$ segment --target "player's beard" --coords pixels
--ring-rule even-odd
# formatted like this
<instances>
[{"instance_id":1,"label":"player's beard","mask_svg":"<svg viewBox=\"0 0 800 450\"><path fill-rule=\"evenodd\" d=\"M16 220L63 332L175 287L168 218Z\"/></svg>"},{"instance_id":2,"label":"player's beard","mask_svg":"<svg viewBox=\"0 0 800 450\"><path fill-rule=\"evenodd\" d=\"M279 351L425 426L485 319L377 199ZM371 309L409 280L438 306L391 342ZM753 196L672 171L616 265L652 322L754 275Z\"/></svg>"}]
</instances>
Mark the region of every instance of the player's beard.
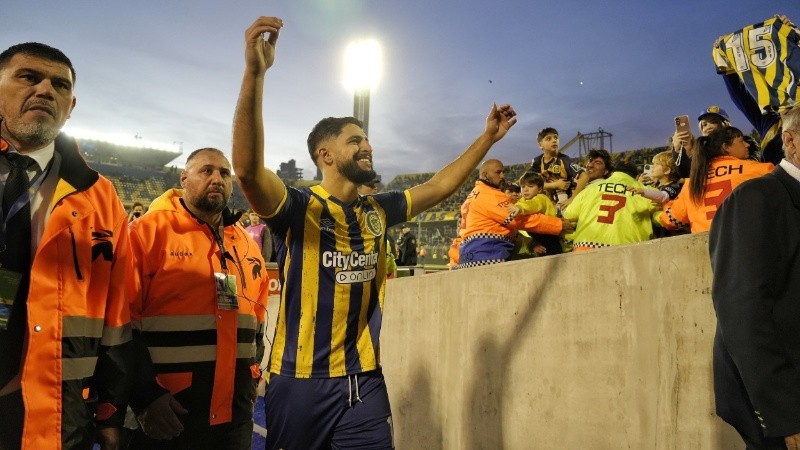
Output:
<instances>
[{"instance_id":1,"label":"player's beard","mask_svg":"<svg viewBox=\"0 0 800 450\"><path fill-rule=\"evenodd\" d=\"M339 172L347 178L347 179L356 184L360 184L367 183L374 180L378 174L372 169L363 169L359 167L358 162L362 155L356 154L352 159L343 164L339 165Z\"/></svg>"}]
</instances>

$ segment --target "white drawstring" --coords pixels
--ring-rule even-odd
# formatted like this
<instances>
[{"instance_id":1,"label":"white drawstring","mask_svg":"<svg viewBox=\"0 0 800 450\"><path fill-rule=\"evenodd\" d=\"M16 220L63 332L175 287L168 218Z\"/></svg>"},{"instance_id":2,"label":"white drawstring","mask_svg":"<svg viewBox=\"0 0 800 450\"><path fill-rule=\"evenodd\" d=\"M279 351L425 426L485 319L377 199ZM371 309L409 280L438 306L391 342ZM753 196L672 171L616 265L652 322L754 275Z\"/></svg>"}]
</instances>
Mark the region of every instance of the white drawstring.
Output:
<instances>
[{"instance_id":1,"label":"white drawstring","mask_svg":"<svg viewBox=\"0 0 800 450\"><path fill-rule=\"evenodd\" d=\"M354 376L355 380L356 392L356 400L359 402L363 403L363 402L360 398L359 387L358 380L358 376L356 373Z\"/></svg>"},{"instance_id":2,"label":"white drawstring","mask_svg":"<svg viewBox=\"0 0 800 450\"><path fill-rule=\"evenodd\" d=\"M358 381L358 375L357 374L353 375L348 375L348 388L349 392L348 399L348 407L353 407L353 394L352 383L351 379L355 381L355 388L356 396L355 398L356 402L364 403L360 398L359 388Z\"/></svg>"}]
</instances>

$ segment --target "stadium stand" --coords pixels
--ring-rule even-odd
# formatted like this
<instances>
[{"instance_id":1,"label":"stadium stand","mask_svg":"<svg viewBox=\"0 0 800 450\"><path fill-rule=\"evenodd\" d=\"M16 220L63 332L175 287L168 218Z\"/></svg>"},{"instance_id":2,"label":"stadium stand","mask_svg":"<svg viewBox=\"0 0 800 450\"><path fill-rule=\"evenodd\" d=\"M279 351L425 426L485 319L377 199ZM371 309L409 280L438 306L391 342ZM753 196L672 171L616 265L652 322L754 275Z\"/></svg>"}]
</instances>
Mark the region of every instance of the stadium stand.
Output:
<instances>
[{"instance_id":1,"label":"stadium stand","mask_svg":"<svg viewBox=\"0 0 800 450\"><path fill-rule=\"evenodd\" d=\"M114 185L125 207L129 208L135 201L147 205L166 190L180 186L179 180L181 169L169 164L180 156L181 152L125 146L95 140L79 139L80 148L89 165L107 177ZM477 177L476 171L456 193L438 205L415 218L416 227L413 231L427 249L426 265L446 265L449 246L456 233L460 205L472 189ZM396 176L382 190L404 190L426 181L435 175L431 172L403 174ZM657 153L666 149L661 148L647 148L626 152L611 154L615 162L624 160L641 168ZM509 180L518 180L530 165L526 162L508 165L506 176ZM235 209L247 209L248 205L238 185L234 183L234 191L229 205ZM318 184L318 180L286 180L291 186L304 187ZM396 236L399 230L392 230L392 235Z\"/></svg>"},{"instance_id":2,"label":"stadium stand","mask_svg":"<svg viewBox=\"0 0 800 450\"><path fill-rule=\"evenodd\" d=\"M147 148L128 147L101 141L78 139L80 148L88 164L109 179L114 185L126 209L136 202L147 205L167 189L179 187L181 169L171 163L183 153ZM446 267L448 260L447 252L456 233L460 206L473 187L477 176L476 171L456 193L435 207L416 217L413 231L421 244L425 246L427 254L423 264L428 267ZM399 174L385 186L380 186L380 191L391 190L405 190L430 179L434 173ZM614 162L623 160L635 164L640 170L651 160L653 155L666 149L661 147L611 154ZM255 424L253 448L263 447L266 430L264 429L263 396L259 396L254 418ZM507 180L518 180L528 168L530 162L507 165ZM248 205L238 185L235 184L230 206L235 209L247 209ZM318 184L319 180L284 180L290 185L297 187L307 187ZM399 235L399 229L391 229L388 237L393 240ZM586 161L579 160L582 166Z\"/></svg>"},{"instance_id":3,"label":"stadium stand","mask_svg":"<svg viewBox=\"0 0 800 450\"><path fill-rule=\"evenodd\" d=\"M106 176L113 183L124 206L128 209L135 201L147 205L169 188L180 187L180 169L175 165L167 166L183 153L179 152L147 148L123 146L107 142L84 139L78 139L80 149L89 166ZM234 189L230 204L233 209L247 209L247 203L238 185L234 184Z\"/></svg>"},{"instance_id":4,"label":"stadium stand","mask_svg":"<svg viewBox=\"0 0 800 450\"><path fill-rule=\"evenodd\" d=\"M455 194L433 208L421 214L415 218L416 227L413 231L420 242L424 243L428 252L425 265L446 265L448 261L447 252L456 233L460 207L463 202L474 186L477 176L477 170ZM666 150L666 146L656 148L646 148L618 153L612 153L612 161L615 163L623 161L636 165L641 172L644 165L648 163L656 153ZM386 190L404 190L426 181L435 174L431 173L404 174L398 175L387 184ZM506 180L518 180L529 167L530 162L506 165ZM582 167L586 162L579 158L578 162ZM399 230L393 230L393 236L398 234Z\"/></svg>"}]
</instances>

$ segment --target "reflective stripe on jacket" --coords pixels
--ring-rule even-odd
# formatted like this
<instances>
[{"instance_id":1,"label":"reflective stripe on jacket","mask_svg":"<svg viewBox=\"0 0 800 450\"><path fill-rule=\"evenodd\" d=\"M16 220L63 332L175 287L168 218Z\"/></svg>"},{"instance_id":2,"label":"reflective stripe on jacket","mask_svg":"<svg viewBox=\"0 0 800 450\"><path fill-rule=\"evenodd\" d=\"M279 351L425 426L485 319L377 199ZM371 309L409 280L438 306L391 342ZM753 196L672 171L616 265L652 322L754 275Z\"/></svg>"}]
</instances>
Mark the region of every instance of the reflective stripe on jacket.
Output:
<instances>
[{"instance_id":1,"label":"reflective stripe on jacket","mask_svg":"<svg viewBox=\"0 0 800 450\"><path fill-rule=\"evenodd\" d=\"M193 426L206 426L251 419L260 364L264 351L263 337L268 290L268 281L264 259L257 244L226 210L223 215L224 227L223 243L228 274L235 276L238 299L238 310L220 309L217 304L215 273L224 273L221 262L222 253L210 227L191 214L182 203L182 190L172 188L154 201L146 214L131 223L131 239L136 269L131 294L131 312L134 323L134 338L148 348L143 363L147 370L139 370L131 404L135 412L143 409L167 390L190 412L184 419Z\"/></svg>"},{"instance_id":2,"label":"reflective stripe on jacket","mask_svg":"<svg viewBox=\"0 0 800 450\"><path fill-rule=\"evenodd\" d=\"M28 301L27 338L21 381L25 410L22 449L55 449L90 448L92 440L94 415L110 424L122 424L131 377L129 367L131 334L128 304L124 294L125 277L132 269L127 228L127 215L111 183L88 167L78 152L76 141L61 134L55 140L55 151L60 160L58 181L49 217L32 263ZM84 398L84 388L89 388L89 403Z\"/></svg>"},{"instance_id":3,"label":"reflective stripe on jacket","mask_svg":"<svg viewBox=\"0 0 800 450\"><path fill-rule=\"evenodd\" d=\"M562 228L562 222L559 218L540 214L520 215L516 216L508 212L507 207L513 203L504 192L478 180L474 188L462 206L462 219L464 226L461 231L461 237L465 242L470 236L485 234L496 235L511 238L515 235L517 230L524 230L541 234L559 235Z\"/></svg>"}]
</instances>

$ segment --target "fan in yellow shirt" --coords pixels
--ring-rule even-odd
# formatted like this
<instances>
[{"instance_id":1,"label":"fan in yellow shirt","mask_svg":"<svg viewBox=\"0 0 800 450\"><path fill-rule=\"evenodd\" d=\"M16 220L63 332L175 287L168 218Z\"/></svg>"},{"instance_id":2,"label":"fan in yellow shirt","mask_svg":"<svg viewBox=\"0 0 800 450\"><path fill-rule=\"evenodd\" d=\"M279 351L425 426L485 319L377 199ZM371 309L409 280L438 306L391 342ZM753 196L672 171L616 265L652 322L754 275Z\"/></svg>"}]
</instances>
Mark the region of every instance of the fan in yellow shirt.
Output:
<instances>
[{"instance_id":1,"label":"fan in yellow shirt","mask_svg":"<svg viewBox=\"0 0 800 450\"><path fill-rule=\"evenodd\" d=\"M521 197L515 204L508 207L509 212L516 215L543 214L548 216L557 217L557 211L555 205L548 195L544 194L544 179L540 173L527 172L520 180ZM528 236L533 239L533 252L539 255L550 255L562 253L562 247L559 236L524 232L520 231L523 236ZM537 250L537 244L541 245ZM541 252L542 248L546 251Z\"/></svg>"}]
</instances>

